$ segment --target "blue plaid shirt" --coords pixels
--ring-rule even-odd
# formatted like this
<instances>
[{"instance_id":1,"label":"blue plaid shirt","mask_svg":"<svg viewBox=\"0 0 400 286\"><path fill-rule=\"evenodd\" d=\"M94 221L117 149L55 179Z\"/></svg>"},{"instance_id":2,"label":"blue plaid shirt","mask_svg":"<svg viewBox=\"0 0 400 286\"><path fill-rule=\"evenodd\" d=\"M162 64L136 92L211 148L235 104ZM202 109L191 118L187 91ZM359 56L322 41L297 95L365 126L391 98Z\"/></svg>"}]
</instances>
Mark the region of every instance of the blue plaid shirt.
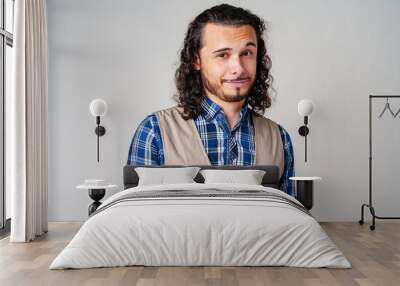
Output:
<instances>
[{"instance_id":1,"label":"blue plaid shirt","mask_svg":"<svg viewBox=\"0 0 400 286\"><path fill-rule=\"evenodd\" d=\"M251 112L246 103L242 108L237 124L231 129L225 118L223 110L206 96L202 103L202 110L194 120L204 147L207 154L212 165L229 165L250 166L255 164L255 133L251 118ZM164 152L161 133L157 117L155 112L145 118L139 126L132 140L129 151L127 165L164 165ZM284 148L284 164L285 168L282 176L280 180L280 189L290 195L294 195L294 186L289 177L294 176L294 163L293 148L290 137L286 130L278 124Z\"/></svg>"}]
</instances>

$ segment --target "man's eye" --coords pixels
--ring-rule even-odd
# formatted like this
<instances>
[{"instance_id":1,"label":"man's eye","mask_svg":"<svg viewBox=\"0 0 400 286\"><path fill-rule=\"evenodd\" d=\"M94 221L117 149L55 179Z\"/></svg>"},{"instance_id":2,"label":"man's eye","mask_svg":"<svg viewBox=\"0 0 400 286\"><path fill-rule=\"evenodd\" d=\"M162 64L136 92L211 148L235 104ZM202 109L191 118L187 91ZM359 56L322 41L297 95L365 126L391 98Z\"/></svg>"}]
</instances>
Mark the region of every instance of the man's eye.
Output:
<instances>
[{"instance_id":1,"label":"man's eye","mask_svg":"<svg viewBox=\"0 0 400 286\"><path fill-rule=\"evenodd\" d=\"M222 54L218 54L217 57L224 58L226 58L228 56L227 53L220 53Z\"/></svg>"},{"instance_id":2,"label":"man's eye","mask_svg":"<svg viewBox=\"0 0 400 286\"><path fill-rule=\"evenodd\" d=\"M246 56L250 56L254 54L253 53L252 51L247 51L242 54L242 55Z\"/></svg>"}]
</instances>

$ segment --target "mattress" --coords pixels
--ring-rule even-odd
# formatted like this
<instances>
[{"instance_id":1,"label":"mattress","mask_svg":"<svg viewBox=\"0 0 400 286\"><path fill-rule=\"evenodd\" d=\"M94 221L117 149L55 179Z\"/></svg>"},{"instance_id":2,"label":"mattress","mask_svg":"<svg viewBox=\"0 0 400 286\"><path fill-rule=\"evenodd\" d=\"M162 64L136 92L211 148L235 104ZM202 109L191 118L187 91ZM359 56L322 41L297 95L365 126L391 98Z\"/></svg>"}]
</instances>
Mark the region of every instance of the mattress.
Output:
<instances>
[{"instance_id":1,"label":"mattress","mask_svg":"<svg viewBox=\"0 0 400 286\"><path fill-rule=\"evenodd\" d=\"M277 266L351 268L349 262L308 211L294 198L276 189L257 185L227 184L205 184L191 183L185 184L138 186L118 193L105 200L99 208L82 226L75 236L50 265L50 269L105 267L114 267L135 265L154 266Z\"/></svg>"}]
</instances>

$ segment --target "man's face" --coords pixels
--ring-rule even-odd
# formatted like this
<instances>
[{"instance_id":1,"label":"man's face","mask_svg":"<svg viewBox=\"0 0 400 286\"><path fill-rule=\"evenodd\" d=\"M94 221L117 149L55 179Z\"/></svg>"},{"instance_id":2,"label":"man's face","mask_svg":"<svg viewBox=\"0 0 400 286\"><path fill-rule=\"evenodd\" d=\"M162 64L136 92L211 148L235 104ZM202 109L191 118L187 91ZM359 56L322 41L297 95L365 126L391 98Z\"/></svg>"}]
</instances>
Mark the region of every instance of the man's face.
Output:
<instances>
[{"instance_id":1,"label":"man's face","mask_svg":"<svg viewBox=\"0 0 400 286\"><path fill-rule=\"evenodd\" d=\"M194 64L195 70L200 70L202 79L203 85L208 96L213 95L226 102L235 102L242 101L247 95L254 83L256 77L257 55L257 42L256 33L251 25L234 26L213 24L207 24L204 28L202 34L202 46Z\"/></svg>"}]
</instances>

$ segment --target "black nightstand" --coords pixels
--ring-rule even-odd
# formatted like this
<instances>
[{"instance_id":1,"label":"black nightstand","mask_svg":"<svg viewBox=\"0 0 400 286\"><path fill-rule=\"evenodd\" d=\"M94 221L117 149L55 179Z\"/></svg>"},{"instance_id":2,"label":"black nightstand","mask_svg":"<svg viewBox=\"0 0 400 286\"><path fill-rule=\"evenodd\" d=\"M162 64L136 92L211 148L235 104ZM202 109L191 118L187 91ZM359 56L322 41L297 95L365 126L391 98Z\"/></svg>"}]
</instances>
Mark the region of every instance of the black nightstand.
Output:
<instances>
[{"instance_id":1,"label":"black nightstand","mask_svg":"<svg viewBox=\"0 0 400 286\"><path fill-rule=\"evenodd\" d=\"M117 185L112 184L94 185L88 184L86 181L85 184L82 184L75 187L78 189L83 189L88 190L88 194L89 196L94 202L88 206L88 215L90 216L91 214L97 210L97 209L101 204L100 200L105 196L105 193L107 189L112 189L117 187Z\"/></svg>"},{"instance_id":2,"label":"black nightstand","mask_svg":"<svg viewBox=\"0 0 400 286\"><path fill-rule=\"evenodd\" d=\"M321 180L321 178L319 177L291 177L288 179L296 181L296 195L297 193L296 199L302 203L308 210L312 209L313 205L313 182L316 180Z\"/></svg>"}]
</instances>

